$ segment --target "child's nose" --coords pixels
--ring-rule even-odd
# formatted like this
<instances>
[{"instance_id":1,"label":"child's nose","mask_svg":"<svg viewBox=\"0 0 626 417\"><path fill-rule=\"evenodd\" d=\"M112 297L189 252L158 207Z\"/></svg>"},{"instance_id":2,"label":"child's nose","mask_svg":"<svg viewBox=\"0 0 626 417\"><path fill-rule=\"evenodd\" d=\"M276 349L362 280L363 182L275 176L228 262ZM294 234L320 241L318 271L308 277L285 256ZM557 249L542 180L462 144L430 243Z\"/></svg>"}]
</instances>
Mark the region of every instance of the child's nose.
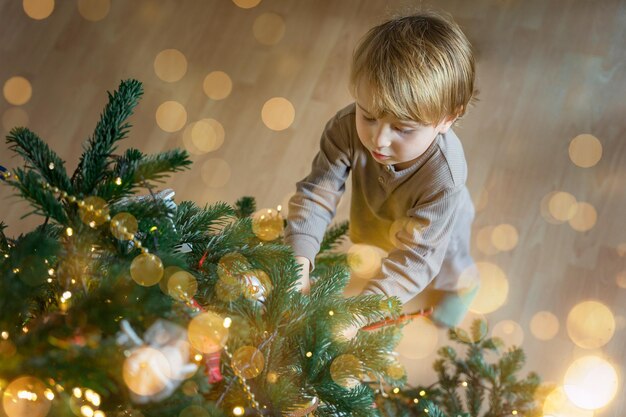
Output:
<instances>
[{"instance_id":1,"label":"child's nose","mask_svg":"<svg viewBox=\"0 0 626 417\"><path fill-rule=\"evenodd\" d=\"M387 132L385 128L380 128L375 132L374 139L374 145L379 149L388 147L391 143L391 140L389 136L389 132Z\"/></svg>"}]
</instances>

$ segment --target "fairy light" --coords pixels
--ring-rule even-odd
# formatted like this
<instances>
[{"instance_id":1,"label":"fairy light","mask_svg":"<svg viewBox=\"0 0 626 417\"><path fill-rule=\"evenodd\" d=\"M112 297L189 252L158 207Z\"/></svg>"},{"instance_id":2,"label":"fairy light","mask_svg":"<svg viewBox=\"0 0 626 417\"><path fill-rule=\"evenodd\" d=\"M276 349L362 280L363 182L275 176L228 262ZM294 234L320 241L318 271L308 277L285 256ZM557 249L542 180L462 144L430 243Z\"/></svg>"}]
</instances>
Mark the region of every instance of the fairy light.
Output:
<instances>
[{"instance_id":1,"label":"fairy light","mask_svg":"<svg viewBox=\"0 0 626 417\"><path fill-rule=\"evenodd\" d=\"M74 233L72 228L70 227L69 226L66 230L66 235L69 237L71 237L73 234Z\"/></svg>"},{"instance_id":2,"label":"fairy light","mask_svg":"<svg viewBox=\"0 0 626 417\"><path fill-rule=\"evenodd\" d=\"M82 415L86 417L93 417L94 415L94 410L88 405L82 405L80 409Z\"/></svg>"},{"instance_id":3,"label":"fairy light","mask_svg":"<svg viewBox=\"0 0 626 417\"><path fill-rule=\"evenodd\" d=\"M240 406L237 406L233 408L233 414L236 416L240 416L244 414L244 408Z\"/></svg>"},{"instance_id":4,"label":"fairy light","mask_svg":"<svg viewBox=\"0 0 626 417\"><path fill-rule=\"evenodd\" d=\"M80 388L76 387L72 390L72 394L77 398L81 398L82 396L82 390Z\"/></svg>"},{"instance_id":5,"label":"fairy light","mask_svg":"<svg viewBox=\"0 0 626 417\"><path fill-rule=\"evenodd\" d=\"M120 185L122 184L122 180L121 177L117 177L115 180L115 184L119 186Z\"/></svg>"},{"instance_id":6,"label":"fairy light","mask_svg":"<svg viewBox=\"0 0 626 417\"><path fill-rule=\"evenodd\" d=\"M49 268L51 269L48 269L48 275L50 276L54 276L55 270L53 268Z\"/></svg>"},{"instance_id":7,"label":"fairy light","mask_svg":"<svg viewBox=\"0 0 626 417\"><path fill-rule=\"evenodd\" d=\"M54 170L55 166L53 162L50 162L48 166L48 167L50 170Z\"/></svg>"},{"instance_id":8,"label":"fairy light","mask_svg":"<svg viewBox=\"0 0 626 417\"><path fill-rule=\"evenodd\" d=\"M62 294L62 298L68 299L72 297L72 293L70 291L66 291Z\"/></svg>"},{"instance_id":9,"label":"fairy light","mask_svg":"<svg viewBox=\"0 0 626 417\"><path fill-rule=\"evenodd\" d=\"M393 390L393 391L394 394L398 394L400 391L401 390L397 387L396 386Z\"/></svg>"},{"instance_id":10,"label":"fairy light","mask_svg":"<svg viewBox=\"0 0 626 417\"><path fill-rule=\"evenodd\" d=\"M223 322L223 327L226 328L230 328L232 323L232 319L230 317L226 317Z\"/></svg>"},{"instance_id":11,"label":"fairy light","mask_svg":"<svg viewBox=\"0 0 626 417\"><path fill-rule=\"evenodd\" d=\"M194 357L195 361L200 362L203 358L204 357L200 354L196 354Z\"/></svg>"},{"instance_id":12,"label":"fairy light","mask_svg":"<svg viewBox=\"0 0 626 417\"><path fill-rule=\"evenodd\" d=\"M54 400L55 396L53 392L49 388L44 391L44 395L47 399L51 401Z\"/></svg>"},{"instance_id":13,"label":"fairy light","mask_svg":"<svg viewBox=\"0 0 626 417\"><path fill-rule=\"evenodd\" d=\"M102 410L97 410L96 412L95 410L94 417L106 417L104 413L104 412L100 411Z\"/></svg>"},{"instance_id":14,"label":"fairy light","mask_svg":"<svg viewBox=\"0 0 626 417\"><path fill-rule=\"evenodd\" d=\"M24 333L28 333L29 330L25 325L22 329L22 330Z\"/></svg>"},{"instance_id":15,"label":"fairy light","mask_svg":"<svg viewBox=\"0 0 626 417\"><path fill-rule=\"evenodd\" d=\"M151 233L156 231L158 230L157 226L152 226L149 230Z\"/></svg>"},{"instance_id":16,"label":"fairy light","mask_svg":"<svg viewBox=\"0 0 626 417\"><path fill-rule=\"evenodd\" d=\"M312 357L312 351L311 353L310 351L306 353L306 357L308 358Z\"/></svg>"},{"instance_id":17,"label":"fairy light","mask_svg":"<svg viewBox=\"0 0 626 417\"><path fill-rule=\"evenodd\" d=\"M7 340L9 337L9 333L6 331L2 331L0 335L1 335L2 339Z\"/></svg>"},{"instance_id":18,"label":"fairy light","mask_svg":"<svg viewBox=\"0 0 626 417\"><path fill-rule=\"evenodd\" d=\"M331 310L328 312L329 316L334 316L334 312L335 311Z\"/></svg>"},{"instance_id":19,"label":"fairy light","mask_svg":"<svg viewBox=\"0 0 626 417\"><path fill-rule=\"evenodd\" d=\"M420 396L423 397L427 394L426 393L424 390L421 390L419 393Z\"/></svg>"},{"instance_id":20,"label":"fairy light","mask_svg":"<svg viewBox=\"0 0 626 417\"><path fill-rule=\"evenodd\" d=\"M37 401L38 397L36 393L26 390L19 390L17 393L17 398L22 399L34 402Z\"/></svg>"},{"instance_id":21,"label":"fairy light","mask_svg":"<svg viewBox=\"0 0 626 417\"><path fill-rule=\"evenodd\" d=\"M517 410L513 410L512 413L512 415L517 415L518 414Z\"/></svg>"},{"instance_id":22,"label":"fairy light","mask_svg":"<svg viewBox=\"0 0 626 417\"><path fill-rule=\"evenodd\" d=\"M15 268L12 270L14 274L16 274L20 272L20 269L19 268Z\"/></svg>"},{"instance_id":23,"label":"fairy light","mask_svg":"<svg viewBox=\"0 0 626 417\"><path fill-rule=\"evenodd\" d=\"M52 278L48 278L47 281L48 283L52 283L53 282Z\"/></svg>"},{"instance_id":24,"label":"fairy light","mask_svg":"<svg viewBox=\"0 0 626 417\"><path fill-rule=\"evenodd\" d=\"M464 381L460 384L464 387L467 387L468 385L467 381Z\"/></svg>"},{"instance_id":25,"label":"fairy light","mask_svg":"<svg viewBox=\"0 0 626 417\"><path fill-rule=\"evenodd\" d=\"M419 403L419 399L418 398L414 398L413 401L416 405L417 404Z\"/></svg>"}]
</instances>

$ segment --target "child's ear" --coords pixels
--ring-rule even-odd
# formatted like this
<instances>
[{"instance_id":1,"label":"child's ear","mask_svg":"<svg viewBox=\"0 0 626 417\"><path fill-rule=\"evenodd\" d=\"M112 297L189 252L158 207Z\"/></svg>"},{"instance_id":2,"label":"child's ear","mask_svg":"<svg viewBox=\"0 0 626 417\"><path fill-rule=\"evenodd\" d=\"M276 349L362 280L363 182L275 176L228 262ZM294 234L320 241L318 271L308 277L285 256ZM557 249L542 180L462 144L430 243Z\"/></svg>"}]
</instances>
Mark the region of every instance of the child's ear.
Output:
<instances>
[{"instance_id":1,"label":"child's ear","mask_svg":"<svg viewBox=\"0 0 626 417\"><path fill-rule=\"evenodd\" d=\"M456 121L457 117L455 116L450 116L445 119L437 126L438 133L447 133L453 123Z\"/></svg>"}]
</instances>

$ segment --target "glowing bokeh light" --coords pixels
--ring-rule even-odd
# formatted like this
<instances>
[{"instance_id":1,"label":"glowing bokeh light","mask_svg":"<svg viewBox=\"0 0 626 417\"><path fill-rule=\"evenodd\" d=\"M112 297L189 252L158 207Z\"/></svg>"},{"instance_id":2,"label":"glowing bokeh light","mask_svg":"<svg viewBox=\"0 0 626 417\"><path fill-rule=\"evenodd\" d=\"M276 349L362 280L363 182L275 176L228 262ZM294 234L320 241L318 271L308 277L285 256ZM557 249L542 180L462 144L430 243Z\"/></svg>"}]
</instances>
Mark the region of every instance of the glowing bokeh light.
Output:
<instances>
[{"instance_id":1,"label":"glowing bokeh light","mask_svg":"<svg viewBox=\"0 0 626 417\"><path fill-rule=\"evenodd\" d=\"M550 312L546 311L541 311L532 316L530 324L531 333L539 340L549 340L553 338L557 335L560 326L558 318Z\"/></svg>"},{"instance_id":2,"label":"glowing bokeh light","mask_svg":"<svg viewBox=\"0 0 626 417\"><path fill-rule=\"evenodd\" d=\"M23 0L22 4L24 12L31 18L37 20L42 20L50 16L53 11L55 7L55 0Z\"/></svg>"},{"instance_id":3,"label":"glowing bokeh light","mask_svg":"<svg viewBox=\"0 0 626 417\"><path fill-rule=\"evenodd\" d=\"M574 361L565 373L563 388L570 401L579 407L588 410L594 410L606 406L615 396L618 390L618 376L616 371L610 363L600 357L594 356L585 356Z\"/></svg>"},{"instance_id":4,"label":"glowing bokeh light","mask_svg":"<svg viewBox=\"0 0 626 417\"><path fill-rule=\"evenodd\" d=\"M548 394L543 405L543 413L544 417L593 417L593 411L581 409L569 401L562 387L558 387Z\"/></svg>"},{"instance_id":5,"label":"glowing bokeh light","mask_svg":"<svg viewBox=\"0 0 626 417\"><path fill-rule=\"evenodd\" d=\"M78 0L78 9L80 14L87 20L95 22L104 19L108 14L110 10L110 0Z\"/></svg>"},{"instance_id":6,"label":"glowing bokeh light","mask_svg":"<svg viewBox=\"0 0 626 417\"><path fill-rule=\"evenodd\" d=\"M158 53L153 64L156 75L162 80L168 82L176 82L183 78L187 71L188 64L185 55L177 49L167 49Z\"/></svg>"},{"instance_id":7,"label":"glowing bokeh light","mask_svg":"<svg viewBox=\"0 0 626 417\"><path fill-rule=\"evenodd\" d=\"M560 222L564 222L569 220L576 214L577 204L576 198L572 194L565 192L555 192L548 202L548 209L551 216L556 220Z\"/></svg>"},{"instance_id":8,"label":"glowing bokeh light","mask_svg":"<svg viewBox=\"0 0 626 417\"><path fill-rule=\"evenodd\" d=\"M349 249L347 253L347 262L351 272L358 278L369 279L374 277L380 270L383 257L382 251L380 249L373 246L362 244L354 244Z\"/></svg>"},{"instance_id":9,"label":"glowing bokeh light","mask_svg":"<svg viewBox=\"0 0 626 417\"><path fill-rule=\"evenodd\" d=\"M233 0L233 3L239 7L245 9L247 9L255 7L262 1L260 0Z\"/></svg>"},{"instance_id":10,"label":"glowing bokeh light","mask_svg":"<svg viewBox=\"0 0 626 417\"><path fill-rule=\"evenodd\" d=\"M169 291L168 286L169 279L174 273L178 272L183 271L180 267L174 266L169 266L164 269L164 270L162 279L159 282L159 286L162 292L169 295Z\"/></svg>"},{"instance_id":11,"label":"glowing bokeh light","mask_svg":"<svg viewBox=\"0 0 626 417\"><path fill-rule=\"evenodd\" d=\"M567 319L567 328L568 334L573 342L580 347L587 349L593 349L601 347L610 341L613 336L615 329L615 320L613 314L609 308L600 302L594 301L585 301L576 305L570 312Z\"/></svg>"},{"instance_id":12,"label":"glowing bokeh light","mask_svg":"<svg viewBox=\"0 0 626 417\"><path fill-rule=\"evenodd\" d=\"M221 100L229 96L231 93L233 85L231 78L224 71L213 71L206 76L203 82L203 89L208 98L215 100Z\"/></svg>"},{"instance_id":13,"label":"glowing bokeh light","mask_svg":"<svg viewBox=\"0 0 626 417\"><path fill-rule=\"evenodd\" d=\"M485 262L478 262L476 265L479 271L481 281L479 290L470 307L471 310L479 313L486 314L494 311L501 307L507 300L509 287L506 275L502 269L493 263Z\"/></svg>"},{"instance_id":14,"label":"glowing bokeh light","mask_svg":"<svg viewBox=\"0 0 626 417\"><path fill-rule=\"evenodd\" d=\"M2 118L2 125L5 131L9 131L15 127L27 127L29 124L29 117L27 112L23 108L17 107L11 107L4 111Z\"/></svg>"},{"instance_id":15,"label":"glowing bokeh light","mask_svg":"<svg viewBox=\"0 0 626 417\"><path fill-rule=\"evenodd\" d=\"M156 112L156 121L159 127L166 132L173 133L183 128L187 120L187 112L185 108L181 103L174 101L166 101L159 106Z\"/></svg>"},{"instance_id":16,"label":"glowing bokeh light","mask_svg":"<svg viewBox=\"0 0 626 417\"><path fill-rule=\"evenodd\" d=\"M129 357L125 359L123 367L123 377L124 381L130 390L135 393L142 396L151 396L157 394L165 388L169 381L171 373L170 365L164 354L160 351L149 347L143 346L134 350Z\"/></svg>"},{"instance_id":17,"label":"glowing bokeh light","mask_svg":"<svg viewBox=\"0 0 626 417\"><path fill-rule=\"evenodd\" d=\"M434 353L438 345L439 332L437 328L429 318L423 317L419 317L412 321L403 328L403 333L402 338L396 350L401 356L412 359L420 359L425 358Z\"/></svg>"},{"instance_id":18,"label":"glowing bokeh light","mask_svg":"<svg viewBox=\"0 0 626 417\"><path fill-rule=\"evenodd\" d=\"M509 224L501 224L493 228L491 236L491 240L494 247L501 251L509 251L516 247L519 239L518 233L517 229L513 226Z\"/></svg>"},{"instance_id":19,"label":"glowing bokeh light","mask_svg":"<svg viewBox=\"0 0 626 417\"><path fill-rule=\"evenodd\" d=\"M572 139L569 146L569 156L572 162L576 165L583 168L587 168L595 166L600 160L602 156L602 144L595 136L588 134L581 134Z\"/></svg>"},{"instance_id":20,"label":"glowing bokeh light","mask_svg":"<svg viewBox=\"0 0 626 417\"><path fill-rule=\"evenodd\" d=\"M206 186L213 188L218 188L227 184L231 176L231 172L230 165L225 160L217 158L206 160L206 162L201 166L201 177Z\"/></svg>"},{"instance_id":21,"label":"glowing bokeh light","mask_svg":"<svg viewBox=\"0 0 626 417\"><path fill-rule=\"evenodd\" d=\"M295 109L291 102L285 98L281 97L273 97L264 103L261 114L263 123L271 130L280 131L284 130L290 127L295 118Z\"/></svg>"},{"instance_id":22,"label":"glowing bokeh light","mask_svg":"<svg viewBox=\"0 0 626 417\"><path fill-rule=\"evenodd\" d=\"M481 252L486 255L493 255L499 252L498 247L494 246L492 238L494 226L487 226L480 229L476 234L476 245Z\"/></svg>"},{"instance_id":23,"label":"glowing bokeh light","mask_svg":"<svg viewBox=\"0 0 626 417\"><path fill-rule=\"evenodd\" d=\"M186 271L176 271L169 277L167 285L167 293L172 297L181 301L189 301L196 293L198 288L198 284L196 279L193 275Z\"/></svg>"},{"instance_id":24,"label":"glowing bokeh light","mask_svg":"<svg viewBox=\"0 0 626 417\"><path fill-rule=\"evenodd\" d=\"M253 26L253 33L258 42L264 45L275 45L283 38L285 31L285 21L281 16L275 13L268 12L260 15L255 19Z\"/></svg>"},{"instance_id":25,"label":"glowing bokeh light","mask_svg":"<svg viewBox=\"0 0 626 417\"><path fill-rule=\"evenodd\" d=\"M549 203L552 198L557 192L553 191L545 195L542 199L540 205L540 211L541 215L544 219L546 221L551 224L561 224L562 222L553 217L551 213L550 214Z\"/></svg>"},{"instance_id":26,"label":"glowing bokeh light","mask_svg":"<svg viewBox=\"0 0 626 417\"><path fill-rule=\"evenodd\" d=\"M48 413L51 407L52 403L46 394L46 387L44 383L35 377L25 376L21 376L9 383L4 390L2 397L2 401L4 412L9 417L45 417Z\"/></svg>"},{"instance_id":27,"label":"glowing bokeh light","mask_svg":"<svg viewBox=\"0 0 626 417\"><path fill-rule=\"evenodd\" d=\"M222 349L225 345L228 338L229 332L228 328L224 327L224 318L213 312L204 312L194 317L190 322L188 328L188 337L191 344L195 349L203 353L215 353Z\"/></svg>"},{"instance_id":28,"label":"glowing bokeh light","mask_svg":"<svg viewBox=\"0 0 626 417\"><path fill-rule=\"evenodd\" d=\"M163 276L164 270L161 259L156 255L149 253L142 253L134 258L131 264L130 269L131 278L139 285L148 287L157 284Z\"/></svg>"},{"instance_id":29,"label":"glowing bokeh light","mask_svg":"<svg viewBox=\"0 0 626 417\"><path fill-rule=\"evenodd\" d=\"M514 321L510 320L504 320L497 323L493 328L491 333L492 337L497 337L501 339L507 346L521 346L523 342L524 338L524 332L520 325Z\"/></svg>"},{"instance_id":30,"label":"glowing bokeh light","mask_svg":"<svg viewBox=\"0 0 626 417\"><path fill-rule=\"evenodd\" d=\"M589 230L594 227L597 219L597 213L595 209L591 204L584 202L578 202L576 205L575 214L569 219L569 223L571 227L575 230L580 232L584 232Z\"/></svg>"},{"instance_id":31,"label":"glowing bokeh light","mask_svg":"<svg viewBox=\"0 0 626 417\"><path fill-rule=\"evenodd\" d=\"M191 141L192 143L200 152L205 153L211 152L219 149L224 144L225 132L223 126L217 121L213 119L202 119L192 125L190 133Z\"/></svg>"},{"instance_id":32,"label":"glowing bokeh light","mask_svg":"<svg viewBox=\"0 0 626 417\"><path fill-rule=\"evenodd\" d=\"M3 87L3 94L6 100L11 104L17 106L22 105L28 102L32 95L32 87L30 83L26 78L19 76L13 76L6 81Z\"/></svg>"},{"instance_id":33,"label":"glowing bokeh light","mask_svg":"<svg viewBox=\"0 0 626 417\"><path fill-rule=\"evenodd\" d=\"M427 219L421 220L410 217L403 217L394 221L389 228L388 235L390 241L396 248L403 248L407 245L398 238L398 233L401 232L410 236L414 236L420 234L428 226Z\"/></svg>"}]
</instances>

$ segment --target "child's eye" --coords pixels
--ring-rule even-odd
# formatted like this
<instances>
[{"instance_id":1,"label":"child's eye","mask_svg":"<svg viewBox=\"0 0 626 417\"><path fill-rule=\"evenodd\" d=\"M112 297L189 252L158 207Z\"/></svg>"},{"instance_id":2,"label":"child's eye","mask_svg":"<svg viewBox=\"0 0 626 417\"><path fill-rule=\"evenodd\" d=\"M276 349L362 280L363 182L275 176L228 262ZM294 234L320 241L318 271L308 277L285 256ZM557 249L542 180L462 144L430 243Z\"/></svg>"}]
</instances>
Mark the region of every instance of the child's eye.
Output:
<instances>
[{"instance_id":1,"label":"child's eye","mask_svg":"<svg viewBox=\"0 0 626 417\"><path fill-rule=\"evenodd\" d=\"M377 119L366 117L368 116L363 115L363 119L366 121L371 122L375 121Z\"/></svg>"},{"instance_id":2,"label":"child's eye","mask_svg":"<svg viewBox=\"0 0 626 417\"><path fill-rule=\"evenodd\" d=\"M413 129L403 129L399 127L395 127L395 130L402 134L408 134L413 132L415 130Z\"/></svg>"}]
</instances>

